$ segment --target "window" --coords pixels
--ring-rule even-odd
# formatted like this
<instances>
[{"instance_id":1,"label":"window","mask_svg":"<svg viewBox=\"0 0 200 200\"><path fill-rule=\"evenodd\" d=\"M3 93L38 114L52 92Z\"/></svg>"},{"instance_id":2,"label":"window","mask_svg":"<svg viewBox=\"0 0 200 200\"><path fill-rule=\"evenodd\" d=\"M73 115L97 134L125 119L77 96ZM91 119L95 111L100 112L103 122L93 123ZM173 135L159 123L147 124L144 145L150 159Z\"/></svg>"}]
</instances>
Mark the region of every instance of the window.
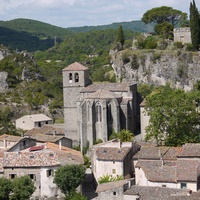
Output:
<instances>
[{"instance_id":1,"label":"window","mask_svg":"<svg viewBox=\"0 0 200 200\"><path fill-rule=\"evenodd\" d=\"M23 146L26 146L26 141L24 139L23 144Z\"/></svg>"},{"instance_id":2,"label":"window","mask_svg":"<svg viewBox=\"0 0 200 200\"><path fill-rule=\"evenodd\" d=\"M31 179L35 181L36 181L36 175L34 174L29 174L30 178Z\"/></svg>"},{"instance_id":3,"label":"window","mask_svg":"<svg viewBox=\"0 0 200 200\"><path fill-rule=\"evenodd\" d=\"M115 174L116 174L116 169L112 169L112 173Z\"/></svg>"},{"instance_id":4,"label":"window","mask_svg":"<svg viewBox=\"0 0 200 200\"><path fill-rule=\"evenodd\" d=\"M75 82L79 82L79 74L77 73L75 73Z\"/></svg>"},{"instance_id":5,"label":"window","mask_svg":"<svg viewBox=\"0 0 200 200\"><path fill-rule=\"evenodd\" d=\"M9 174L9 179L14 179L16 176L16 174Z\"/></svg>"},{"instance_id":6,"label":"window","mask_svg":"<svg viewBox=\"0 0 200 200\"><path fill-rule=\"evenodd\" d=\"M54 175L54 170L51 169L46 171L47 173L47 177L53 177Z\"/></svg>"},{"instance_id":7,"label":"window","mask_svg":"<svg viewBox=\"0 0 200 200\"><path fill-rule=\"evenodd\" d=\"M162 185L162 187L166 187L166 185Z\"/></svg>"},{"instance_id":8,"label":"window","mask_svg":"<svg viewBox=\"0 0 200 200\"><path fill-rule=\"evenodd\" d=\"M116 194L115 190L113 193L114 197Z\"/></svg>"},{"instance_id":9,"label":"window","mask_svg":"<svg viewBox=\"0 0 200 200\"><path fill-rule=\"evenodd\" d=\"M102 117L101 114L102 116L101 110L101 106L100 102L97 102L96 105L96 120L97 122L101 122L102 121Z\"/></svg>"},{"instance_id":10,"label":"window","mask_svg":"<svg viewBox=\"0 0 200 200\"><path fill-rule=\"evenodd\" d=\"M181 183L181 187L180 185L181 189L187 189L187 183Z\"/></svg>"},{"instance_id":11,"label":"window","mask_svg":"<svg viewBox=\"0 0 200 200\"><path fill-rule=\"evenodd\" d=\"M72 73L69 73L69 80L72 80Z\"/></svg>"}]
</instances>

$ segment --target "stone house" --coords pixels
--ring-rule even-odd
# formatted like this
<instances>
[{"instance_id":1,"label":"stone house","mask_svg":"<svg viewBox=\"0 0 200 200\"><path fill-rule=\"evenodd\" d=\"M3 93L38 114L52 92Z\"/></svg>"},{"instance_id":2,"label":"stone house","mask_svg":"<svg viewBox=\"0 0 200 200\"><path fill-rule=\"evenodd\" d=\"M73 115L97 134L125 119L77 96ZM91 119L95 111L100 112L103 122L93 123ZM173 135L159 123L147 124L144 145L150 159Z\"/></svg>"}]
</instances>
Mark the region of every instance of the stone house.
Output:
<instances>
[{"instance_id":1,"label":"stone house","mask_svg":"<svg viewBox=\"0 0 200 200\"><path fill-rule=\"evenodd\" d=\"M53 179L54 173L59 166L67 164L84 164L82 153L66 147L61 146L51 143L46 143L46 146L38 146L32 147L28 150L17 152L4 152L2 168L3 168L3 176L6 178L12 179L19 176L29 175L34 182L36 189L32 197L45 197L49 198L54 197L58 197L58 196L62 197L63 195L59 190L57 186L53 183Z\"/></svg>"},{"instance_id":2,"label":"stone house","mask_svg":"<svg viewBox=\"0 0 200 200\"><path fill-rule=\"evenodd\" d=\"M199 155L200 149L200 144L186 144L181 147L164 147L146 146L142 146L140 151L135 155L133 156L133 160L135 168L135 177L136 185L141 186L150 186L159 187L176 188L183 189L185 188L196 192L199 188L199 184L200 154Z\"/></svg>"},{"instance_id":3,"label":"stone house","mask_svg":"<svg viewBox=\"0 0 200 200\"><path fill-rule=\"evenodd\" d=\"M74 140L74 145L87 146L88 143L91 147L94 141L100 139L104 142L108 140L109 136L114 132L112 131L118 132L123 129L129 130L132 132L136 131L137 125L136 119L138 119L139 113L139 107L137 99L137 84L135 83L130 84L126 83L96 83L92 84L89 78L89 69L81 64L76 62L63 69L63 82L64 104L65 131L66 137Z\"/></svg>"},{"instance_id":4,"label":"stone house","mask_svg":"<svg viewBox=\"0 0 200 200\"><path fill-rule=\"evenodd\" d=\"M36 140L34 139L21 137L19 136L10 135L6 134L4 134L0 136L0 149L2 149L2 150L11 152L16 151L20 151L31 147L36 145Z\"/></svg>"},{"instance_id":5,"label":"stone house","mask_svg":"<svg viewBox=\"0 0 200 200\"><path fill-rule=\"evenodd\" d=\"M98 185L96 191L98 194L98 200L103 200L107 199L112 200L123 200L123 195L126 190L130 188L132 184L133 184L131 179L125 179L127 180L123 180L111 182L105 183Z\"/></svg>"},{"instance_id":6,"label":"stone house","mask_svg":"<svg viewBox=\"0 0 200 200\"><path fill-rule=\"evenodd\" d=\"M30 130L36 127L41 127L46 124L51 124L53 123L52 119L43 114L35 114L31 115L26 115L21 117L17 119L16 118L15 125L16 123L16 128L19 128L25 130Z\"/></svg>"},{"instance_id":7,"label":"stone house","mask_svg":"<svg viewBox=\"0 0 200 200\"><path fill-rule=\"evenodd\" d=\"M191 42L191 34L190 27L182 27L180 28L174 28L173 30L174 38L174 42L182 42L182 44L192 43Z\"/></svg>"},{"instance_id":8,"label":"stone house","mask_svg":"<svg viewBox=\"0 0 200 200\"><path fill-rule=\"evenodd\" d=\"M133 155L139 150L139 146L131 142L120 142L120 140L116 139L115 140L109 141L108 142L93 146L92 151L92 171L97 182L98 182L99 178L104 176L105 175L111 175L112 177L116 177L121 176L126 179L134 176L134 169L131 160Z\"/></svg>"}]
</instances>

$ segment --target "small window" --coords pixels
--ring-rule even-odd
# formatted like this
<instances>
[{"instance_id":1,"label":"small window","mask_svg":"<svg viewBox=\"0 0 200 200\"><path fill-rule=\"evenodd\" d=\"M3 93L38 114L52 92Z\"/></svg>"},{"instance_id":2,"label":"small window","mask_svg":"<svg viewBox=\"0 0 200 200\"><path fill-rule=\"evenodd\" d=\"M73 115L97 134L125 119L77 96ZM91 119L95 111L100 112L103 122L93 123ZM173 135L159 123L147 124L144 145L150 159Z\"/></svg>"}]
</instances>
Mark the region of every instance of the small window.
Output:
<instances>
[{"instance_id":1,"label":"small window","mask_svg":"<svg viewBox=\"0 0 200 200\"><path fill-rule=\"evenodd\" d=\"M187 189L187 183L181 183L181 187L180 185L181 189Z\"/></svg>"},{"instance_id":2,"label":"small window","mask_svg":"<svg viewBox=\"0 0 200 200\"><path fill-rule=\"evenodd\" d=\"M112 169L112 173L115 174L116 174L116 169Z\"/></svg>"},{"instance_id":3,"label":"small window","mask_svg":"<svg viewBox=\"0 0 200 200\"><path fill-rule=\"evenodd\" d=\"M116 194L115 190L113 193L114 197Z\"/></svg>"},{"instance_id":4,"label":"small window","mask_svg":"<svg viewBox=\"0 0 200 200\"><path fill-rule=\"evenodd\" d=\"M9 174L9 179L14 179L16 176L16 174Z\"/></svg>"},{"instance_id":5,"label":"small window","mask_svg":"<svg viewBox=\"0 0 200 200\"><path fill-rule=\"evenodd\" d=\"M26 146L26 141L24 139L23 144L23 146Z\"/></svg>"},{"instance_id":6,"label":"small window","mask_svg":"<svg viewBox=\"0 0 200 200\"><path fill-rule=\"evenodd\" d=\"M69 73L69 80L72 80L72 73Z\"/></svg>"},{"instance_id":7,"label":"small window","mask_svg":"<svg viewBox=\"0 0 200 200\"><path fill-rule=\"evenodd\" d=\"M113 164L115 164L115 161L113 161Z\"/></svg>"},{"instance_id":8,"label":"small window","mask_svg":"<svg viewBox=\"0 0 200 200\"><path fill-rule=\"evenodd\" d=\"M53 157L54 155L55 154L51 153L50 152L49 157Z\"/></svg>"},{"instance_id":9,"label":"small window","mask_svg":"<svg viewBox=\"0 0 200 200\"><path fill-rule=\"evenodd\" d=\"M162 185L162 187L166 187L166 185Z\"/></svg>"},{"instance_id":10,"label":"small window","mask_svg":"<svg viewBox=\"0 0 200 200\"><path fill-rule=\"evenodd\" d=\"M79 74L77 73L75 73L75 82L79 82Z\"/></svg>"},{"instance_id":11,"label":"small window","mask_svg":"<svg viewBox=\"0 0 200 200\"><path fill-rule=\"evenodd\" d=\"M51 170L47 170L47 177L53 177L54 175L54 170L50 169Z\"/></svg>"},{"instance_id":12,"label":"small window","mask_svg":"<svg viewBox=\"0 0 200 200\"><path fill-rule=\"evenodd\" d=\"M36 181L36 175L34 174L29 174L30 178L31 179L35 181Z\"/></svg>"},{"instance_id":13,"label":"small window","mask_svg":"<svg viewBox=\"0 0 200 200\"><path fill-rule=\"evenodd\" d=\"M25 123L25 121L22 122Z\"/></svg>"},{"instance_id":14,"label":"small window","mask_svg":"<svg viewBox=\"0 0 200 200\"><path fill-rule=\"evenodd\" d=\"M34 155L32 155L31 154L30 159L33 159L34 157Z\"/></svg>"}]
</instances>

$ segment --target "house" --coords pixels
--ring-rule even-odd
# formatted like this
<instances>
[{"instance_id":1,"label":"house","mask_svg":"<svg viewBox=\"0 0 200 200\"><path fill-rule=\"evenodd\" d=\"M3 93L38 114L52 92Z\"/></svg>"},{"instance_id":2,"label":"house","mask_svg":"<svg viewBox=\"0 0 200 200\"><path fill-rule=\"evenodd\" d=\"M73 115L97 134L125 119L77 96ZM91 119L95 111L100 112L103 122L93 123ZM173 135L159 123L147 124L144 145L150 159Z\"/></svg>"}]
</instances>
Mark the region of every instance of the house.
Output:
<instances>
[{"instance_id":1,"label":"house","mask_svg":"<svg viewBox=\"0 0 200 200\"><path fill-rule=\"evenodd\" d=\"M107 199L112 200L123 200L123 195L126 190L130 188L132 184L133 184L131 179L125 179L127 180L123 180L111 182L100 184L97 187L96 191L98 194L98 200L103 200Z\"/></svg>"},{"instance_id":2,"label":"house","mask_svg":"<svg viewBox=\"0 0 200 200\"><path fill-rule=\"evenodd\" d=\"M45 124L41 127L36 127L30 130L28 130L25 134L24 132L24 136L31 136L31 135L39 133L40 134L46 135L61 136L65 136L64 127L63 128L59 127L57 126L59 125L51 124Z\"/></svg>"},{"instance_id":3,"label":"house","mask_svg":"<svg viewBox=\"0 0 200 200\"><path fill-rule=\"evenodd\" d=\"M34 139L21 137L19 136L10 135L6 134L4 134L0 136L0 149L4 149L2 150L12 152L16 151L20 151L31 147L36 145L36 140Z\"/></svg>"},{"instance_id":4,"label":"house","mask_svg":"<svg viewBox=\"0 0 200 200\"><path fill-rule=\"evenodd\" d=\"M129 130L133 132L138 128L139 124L137 120L139 115L139 106L137 98L137 83L96 83L92 84L89 78L89 69L85 66L76 62L63 69L63 82L64 104L65 131L66 137L72 139L74 144L82 147L87 145L92 146L95 140L101 139L104 142L108 140L113 131L118 132L123 129Z\"/></svg>"},{"instance_id":5,"label":"house","mask_svg":"<svg viewBox=\"0 0 200 200\"><path fill-rule=\"evenodd\" d=\"M200 144L186 144L181 147L164 147L146 146L142 146L139 152L133 156L133 160L135 168L135 175L136 185L141 186L167 187L168 188L179 188L183 189L186 188L196 192L199 188L200 182L199 183L200 165Z\"/></svg>"},{"instance_id":6,"label":"house","mask_svg":"<svg viewBox=\"0 0 200 200\"><path fill-rule=\"evenodd\" d=\"M97 145L92 146L92 170L95 178L98 183L99 178L104 176L106 175L110 175L113 177L121 176L124 178L128 178L133 177L134 171L133 166L131 160L132 156L139 150L139 146L131 142L120 142L120 140L116 139L111 141Z\"/></svg>"},{"instance_id":7,"label":"house","mask_svg":"<svg viewBox=\"0 0 200 200\"><path fill-rule=\"evenodd\" d=\"M61 142L62 146L65 146L71 148L72 148L72 140L68 138L66 138L64 132L64 128L61 128L56 126L52 124L46 124L41 127L37 127L30 130L23 134L24 137L27 137L35 139L37 143L37 145L41 145L47 142L51 142L56 144L60 144Z\"/></svg>"},{"instance_id":8,"label":"house","mask_svg":"<svg viewBox=\"0 0 200 200\"><path fill-rule=\"evenodd\" d=\"M192 43L191 42L191 34L190 27L182 27L180 28L174 28L173 30L174 38L174 42L182 42L182 44Z\"/></svg>"},{"instance_id":9,"label":"house","mask_svg":"<svg viewBox=\"0 0 200 200\"><path fill-rule=\"evenodd\" d=\"M27 115L23 116L20 118L16 119L15 124L16 122L16 128L22 129L25 130L30 130L36 127L41 127L46 124L52 124L52 119L43 114L33 114L31 115Z\"/></svg>"},{"instance_id":10,"label":"house","mask_svg":"<svg viewBox=\"0 0 200 200\"><path fill-rule=\"evenodd\" d=\"M34 182L36 189L33 195L34 197L49 198L59 196L63 196L54 182L53 184L53 179L54 173L59 166L67 164L83 164L84 162L81 152L76 151L66 147L61 146L51 143L46 143L46 146L36 146L32 147L28 150L17 152L4 152L3 163L3 169L4 177L7 178L12 179L19 176L29 175Z\"/></svg>"}]
</instances>

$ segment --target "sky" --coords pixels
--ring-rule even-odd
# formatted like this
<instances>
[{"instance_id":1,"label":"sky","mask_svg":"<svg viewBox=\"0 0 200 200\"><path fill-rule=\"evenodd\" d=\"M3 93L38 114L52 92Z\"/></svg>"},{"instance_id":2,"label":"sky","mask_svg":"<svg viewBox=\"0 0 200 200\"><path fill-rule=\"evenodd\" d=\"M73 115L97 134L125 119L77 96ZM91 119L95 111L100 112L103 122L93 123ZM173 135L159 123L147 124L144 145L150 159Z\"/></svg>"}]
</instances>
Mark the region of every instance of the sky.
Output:
<instances>
[{"instance_id":1,"label":"sky","mask_svg":"<svg viewBox=\"0 0 200 200\"><path fill-rule=\"evenodd\" d=\"M104 25L110 24L116 22L127 22L131 21L140 20L145 12L150 9L157 7L164 6L169 6L187 13L189 14L189 9L191 0L0 0L0 20L6 21L19 18L23 18L36 20L47 23L64 28L71 27L91 26ZM196 0L196 5L199 10L200 8L200 1Z\"/></svg>"}]
</instances>

